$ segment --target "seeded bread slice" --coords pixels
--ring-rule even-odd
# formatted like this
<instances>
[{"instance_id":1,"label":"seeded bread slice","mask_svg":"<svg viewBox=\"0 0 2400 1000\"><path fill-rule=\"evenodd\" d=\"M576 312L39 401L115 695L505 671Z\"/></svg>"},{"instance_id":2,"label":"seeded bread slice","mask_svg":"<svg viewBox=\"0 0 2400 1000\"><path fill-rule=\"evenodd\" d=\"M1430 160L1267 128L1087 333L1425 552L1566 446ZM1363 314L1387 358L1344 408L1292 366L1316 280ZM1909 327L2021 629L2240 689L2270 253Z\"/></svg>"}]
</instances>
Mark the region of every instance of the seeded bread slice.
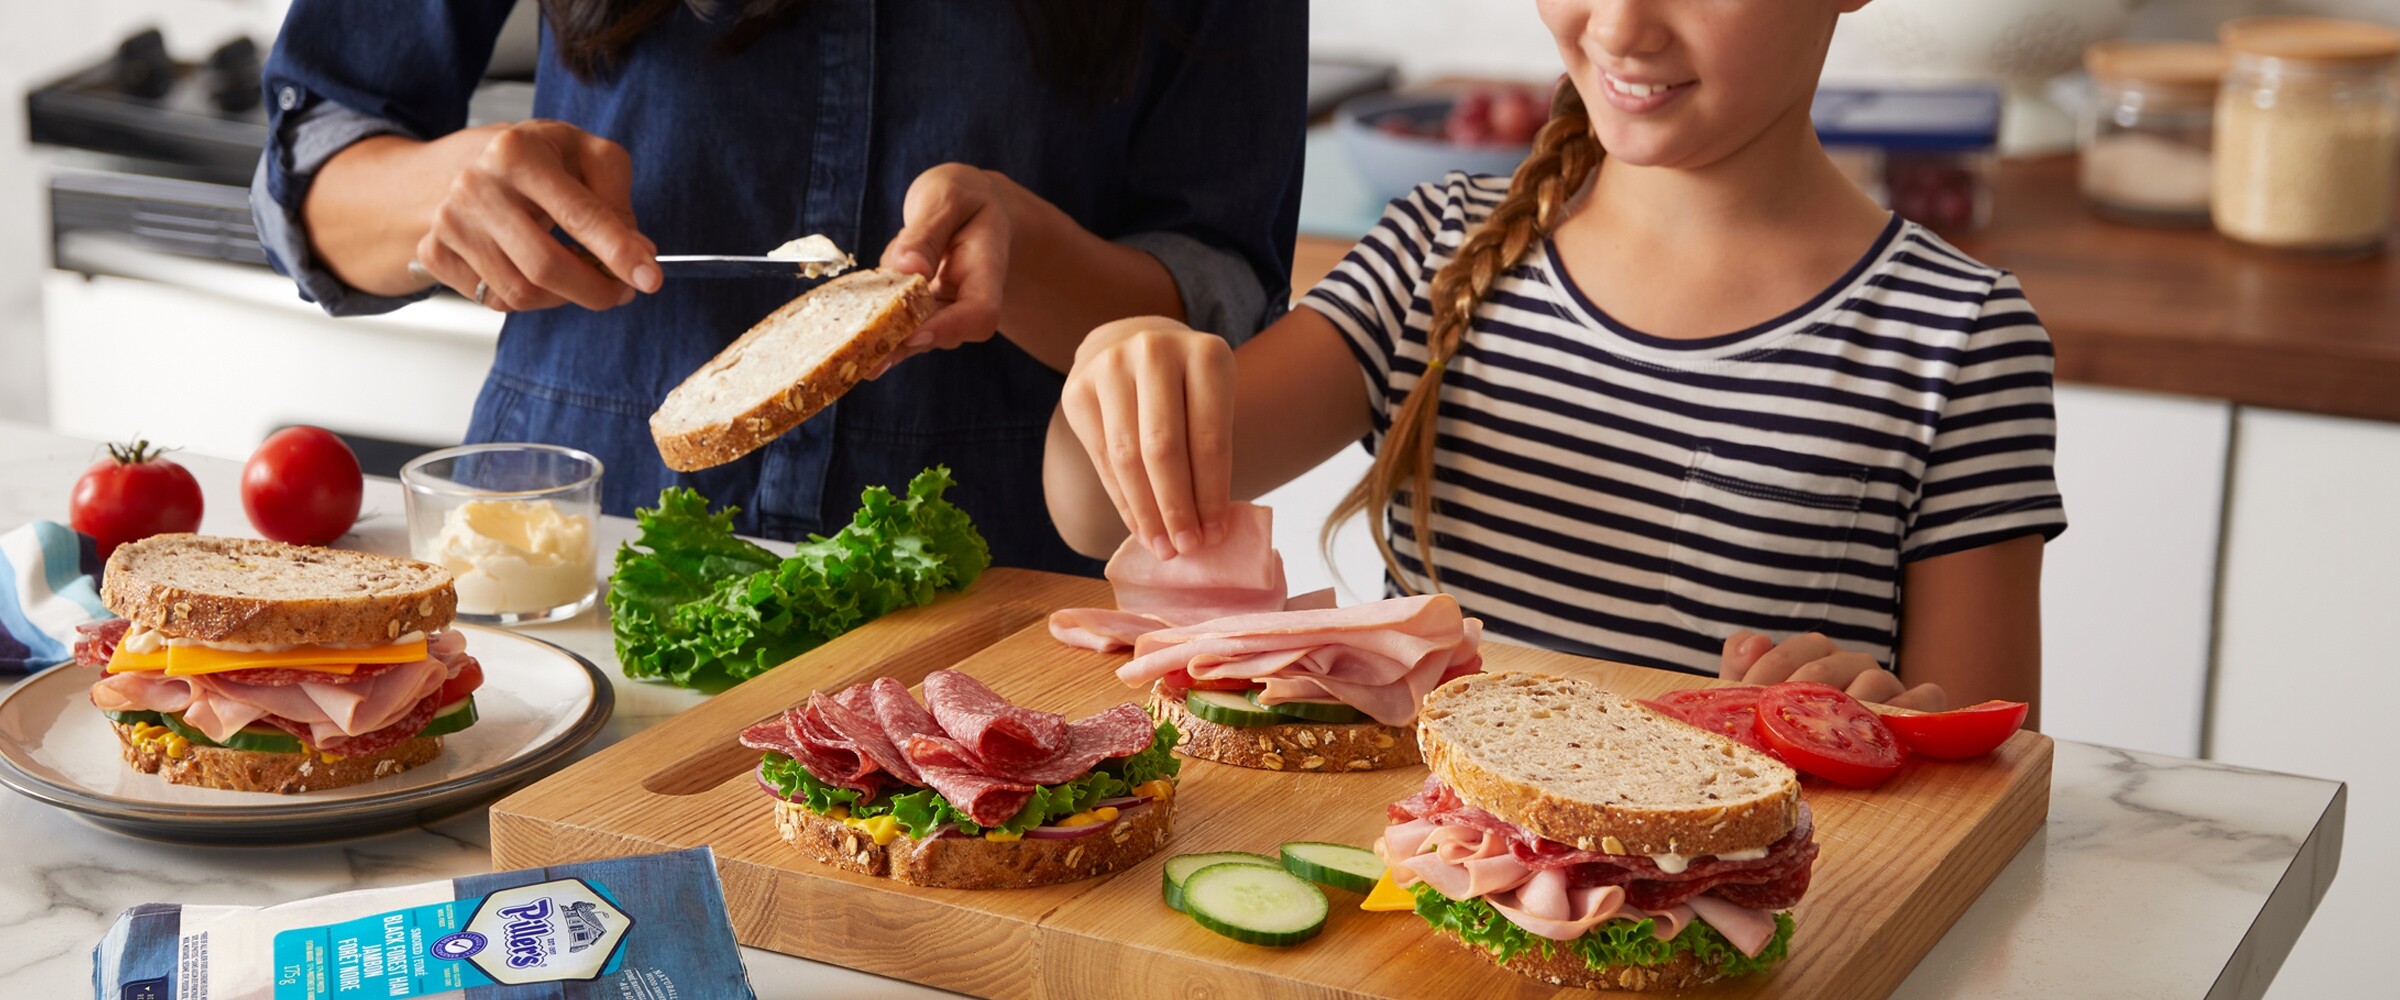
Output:
<instances>
[{"instance_id":1,"label":"seeded bread slice","mask_svg":"<svg viewBox=\"0 0 2400 1000\"><path fill-rule=\"evenodd\" d=\"M1418 741L1431 772L1468 802L1550 840L1613 854L1705 856L1768 846L1796 825L1801 789L1791 768L1720 735L1670 719L1630 699L1587 682L1525 673L1475 674L1452 680L1427 696L1417 722Z\"/></svg>"},{"instance_id":2,"label":"seeded bread slice","mask_svg":"<svg viewBox=\"0 0 2400 1000\"><path fill-rule=\"evenodd\" d=\"M1554 946L1546 958L1539 949L1527 948L1504 962L1482 947L1467 944L1452 931L1437 930L1443 937L1516 973L1556 985L1603 990L1640 991L1671 991L1699 986L1724 978L1714 967L1705 967L1694 951L1681 951L1666 962L1653 965L1610 965L1595 969L1570 949Z\"/></svg>"},{"instance_id":3,"label":"seeded bread slice","mask_svg":"<svg viewBox=\"0 0 2400 1000\"><path fill-rule=\"evenodd\" d=\"M171 637L203 641L287 645L326 643L381 644L412 631L434 631L450 624L457 600L451 575L441 567L408 559L267 541L186 534L162 534L120 546L107 561L101 597L106 607L138 626L155 629Z\"/></svg>"},{"instance_id":4,"label":"seeded bread slice","mask_svg":"<svg viewBox=\"0 0 2400 1000\"><path fill-rule=\"evenodd\" d=\"M879 269L853 272L816 287L776 310L671 391L650 420L651 431L666 465L680 471L696 471L733 461L792 429L855 386L916 329L933 308L930 286L922 277Z\"/></svg>"},{"instance_id":5,"label":"seeded bread slice","mask_svg":"<svg viewBox=\"0 0 2400 1000\"><path fill-rule=\"evenodd\" d=\"M831 817L815 813L798 803L770 800L780 835L816 861L863 875L886 877L914 885L967 889L1022 888L1080 880L1131 867L1164 846L1171 834L1175 799L1156 799L1120 816L1104 830L1072 839L1027 838L1001 843L973 836L920 840L900 835L884 846L876 844L872 836Z\"/></svg>"},{"instance_id":6,"label":"seeded bread slice","mask_svg":"<svg viewBox=\"0 0 2400 1000\"><path fill-rule=\"evenodd\" d=\"M1154 718L1174 724L1179 733L1177 750L1190 757L1257 769L1328 773L1376 770L1414 765L1422 760L1412 731L1370 721L1346 724L1303 722L1279 725L1234 727L1204 720L1190 714L1180 698L1162 697L1155 686L1145 708Z\"/></svg>"},{"instance_id":7,"label":"seeded bread slice","mask_svg":"<svg viewBox=\"0 0 2400 1000\"><path fill-rule=\"evenodd\" d=\"M186 745L173 757L163 743L138 740L131 724L112 722L126 761L139 772L156 774L172 783L225 790L293 794L343 787L383 778L433 760L442 751L441 737L415 737L374 754L328 760L318 753L292 752L274 753Z\"/></svg>"}]
</instances>

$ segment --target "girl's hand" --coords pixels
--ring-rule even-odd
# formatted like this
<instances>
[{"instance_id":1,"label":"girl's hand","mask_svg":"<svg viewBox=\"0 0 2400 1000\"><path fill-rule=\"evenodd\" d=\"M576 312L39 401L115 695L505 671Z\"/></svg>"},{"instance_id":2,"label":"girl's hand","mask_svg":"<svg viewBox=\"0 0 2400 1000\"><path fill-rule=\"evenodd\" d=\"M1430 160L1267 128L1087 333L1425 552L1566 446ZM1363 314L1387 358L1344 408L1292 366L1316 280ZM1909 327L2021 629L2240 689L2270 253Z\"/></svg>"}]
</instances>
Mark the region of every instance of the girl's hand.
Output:
<instances>
[{"instance_id":1,"label":"girl's hand","mask_svg":"<svg viewBox=\"0 0 2400 1000\"><path fill-rule=\"evenodd\" d=\"M416 260L433 278L493 309L504 312L546 309L571 301L595 312L630 302L636 291L655 292L661 284L654 245L637 230L630 201L631 163L622 146L559 121L532 120L498 128L471 167L458 175L432 213L430 231L417 243ZM606 270L595 267L550 235L554 224L587 250Z\"/></svg>"},{"instance_id":2,"label":"girl's hand","mask_svg":"<svg viewBox=\"0 0 2400 1000\"><path fill-rule=\"evenodd\" d=\"M1235 366L1231 347L1222 339L1160 318L1137 318L1110 323L1091 332L1079 346L1062 394L1061 412L1085 450L1111 502L1134 537L1164 560L1223 539L1223 518L1230 503Z\"/></svg>"},{"instance_id":3,"label":"girl's hand","mask_svg":"<svg viewBox=\"0 0 2400 1000\"><path fill-rule=\"evenodd\" d=\"M925 277L932 282L936 308L912 336L886 358L874 375L916 354L989 339L997 331L1009 267L1013 228L1006 186L996 174L958 163L947 163L928 169L912 182L903 203L903 229L889 242L880 259L883 267Z\"/></svg>"},{"instance_id":4,"label":"girl's hand","mask_svg":"<svg viewBox=\"0 0 2400 1000\"><path fill-rule=\"evenodd\" d=\"M1744 630L1726 639L1720 665L1720 678L1746 684L1767 685L1788 681L1812 681L1840 688L1859 700L1925 711L1941 711L1947 706L1946 694L1935 684L1921 684L1911 689L1865 654L1841 650L1822 633L1807 633L1777 644L1766 636Z\"/></svg>"}]
</instances>

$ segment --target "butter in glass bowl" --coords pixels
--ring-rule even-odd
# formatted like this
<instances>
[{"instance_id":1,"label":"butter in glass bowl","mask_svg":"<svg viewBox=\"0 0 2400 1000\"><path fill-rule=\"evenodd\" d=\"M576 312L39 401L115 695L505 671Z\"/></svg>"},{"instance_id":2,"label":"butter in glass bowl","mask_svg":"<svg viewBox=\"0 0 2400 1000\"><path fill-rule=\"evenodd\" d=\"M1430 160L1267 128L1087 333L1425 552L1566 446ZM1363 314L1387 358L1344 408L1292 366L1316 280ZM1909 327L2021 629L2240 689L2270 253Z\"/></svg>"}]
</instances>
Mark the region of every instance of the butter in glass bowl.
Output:
<instances>
[{"instance_id":1,"label":"butter in glass bowl","mask_svg":"<svg viewBox=\"0 0 2400 1000\"><path fill-rule=\"evenodd\" d=\"M565 620L592 608L598 596L597 542L594 534L602 463L580 450L545 444L493 443L438 450L408 463L401 471L413 557L445 567L455 579L460 620L510 626Z\"/></svg>"}]
</instances>

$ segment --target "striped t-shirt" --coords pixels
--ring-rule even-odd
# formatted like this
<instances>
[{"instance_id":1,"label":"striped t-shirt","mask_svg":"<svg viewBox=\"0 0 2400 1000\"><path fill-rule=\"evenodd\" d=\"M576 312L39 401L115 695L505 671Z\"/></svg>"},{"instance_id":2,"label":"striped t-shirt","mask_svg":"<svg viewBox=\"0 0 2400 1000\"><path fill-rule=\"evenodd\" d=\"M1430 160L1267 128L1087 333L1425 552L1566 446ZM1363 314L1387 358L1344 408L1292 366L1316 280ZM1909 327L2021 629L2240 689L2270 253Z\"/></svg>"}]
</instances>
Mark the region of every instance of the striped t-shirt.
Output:
<instances>
[{"instance_id":1,"label":"striped t-shirt","mask_svg":"<svg viewBox=\"0 0 2400 1000\"><path fill-rule=\"evenodd\" d=\"M1442 585L1499 637L1580 654L1714 675L1725 636L1746 628L1781 639L1813 629L1890 667L1897 641L1901 565L2032 533L2053 538L2066 527L2053 469L2052 347L2013 275L1975 262L1927 231L1896 217L1853 268L1810 302L1749 329L1703 339L1665 339L1628 328L1605 314L1575 285L1546 241L1538 241L1487 295L1447 372L1438 410L1434 526ZM1424 373L1431 278L1506 193L1507 178L1454 175L1391 203L1381 221L1304 300L1341 329L1365 371L1375 412L1369 447L1379 446L1392 412ZM1403 495L1387 511L1395 553L1417 590L1427 586Z\"/></svg>"}]
</instances>

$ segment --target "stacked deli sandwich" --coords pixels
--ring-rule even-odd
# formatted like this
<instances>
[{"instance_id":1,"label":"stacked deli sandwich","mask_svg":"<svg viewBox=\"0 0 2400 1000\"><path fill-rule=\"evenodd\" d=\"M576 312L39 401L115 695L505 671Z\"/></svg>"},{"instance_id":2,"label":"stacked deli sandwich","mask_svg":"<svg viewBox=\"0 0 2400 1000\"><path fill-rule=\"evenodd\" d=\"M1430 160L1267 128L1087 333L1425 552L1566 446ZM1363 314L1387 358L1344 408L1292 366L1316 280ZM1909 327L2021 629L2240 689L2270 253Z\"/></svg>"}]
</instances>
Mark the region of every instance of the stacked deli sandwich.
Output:
<instances>
[{"instance_id":1,"label":"stacked deli sandwich","mask_svg":"<svg viewBox=\"0 0 2400 1000\"><path fill-rule=\"evenodd\" d=\"M253 540L170 533L123 545L107 561L101 600L121 618L83 626L75 662L105 670L89 695L116 731L130 766L180 784L229 790L294 793L340 787L381 778L433 760L441 751L441 737L475 721L472 695L483 673L458 632L448 630L456 600L450 575L438 567L406 559Z\"/></svg>"},{"instance_id":2,"label":"stacked deli sandwich","mask_svg":"<svg viewBox=\"0 0 2400 1000\"><path fill-rule=\"evenodd\" d=\"M813 692L808 701L741 733L742 745L766 752L757 773L759 785L776 798L775 813L780 835L818 861L855 872L921 885L961 888L1027 887L1081 879L1129 867L1164 844L1172 827L1175 729L1152 722L1138 707L1125 703L1071 723L1059 714L1018 707L967 674L943 669L924 678L922 704L893 677L860 684L834 694Z\"/></svg>"},{"instance_id":3,"label":"stacked deli sandwich","mask_svg":"<svg viewBox=\"0 0 2400 1000\"><path fill-rule=\"evenodd\" d=\"M1563 985L1616 989L1678 989L1764 969L1784 956L1792 929L1789 909L1805 894L1817 848L1795 773L1783 764L1721 736L1668 719L1638 703L1585 682L1528 674L1495 674L1452 680L1428 696L1416 726L1430 775L1421 792L1388 808L1391 823L1375 846L1393 882L1415 895L1415 911L1436 929L1521 974Z\"/></svg>"}]
</instances>

